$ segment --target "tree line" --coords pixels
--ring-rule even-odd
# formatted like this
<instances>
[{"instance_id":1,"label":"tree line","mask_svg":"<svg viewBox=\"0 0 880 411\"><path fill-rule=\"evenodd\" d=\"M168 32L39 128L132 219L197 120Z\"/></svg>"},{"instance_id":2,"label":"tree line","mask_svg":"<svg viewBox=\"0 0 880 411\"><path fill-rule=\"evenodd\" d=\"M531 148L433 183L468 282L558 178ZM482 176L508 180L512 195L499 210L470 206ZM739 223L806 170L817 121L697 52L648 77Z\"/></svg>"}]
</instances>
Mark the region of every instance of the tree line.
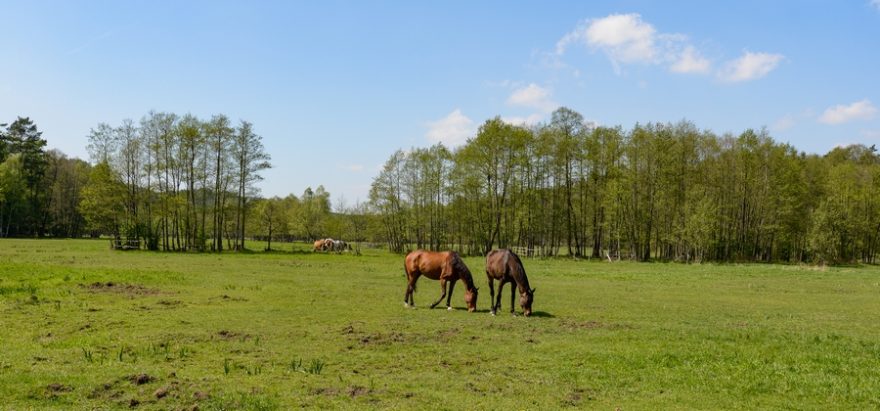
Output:
<instances>
[{"instance_id":1,"label":"tree line","mask_svg":"<svg viewBox=\"0 0 880 411\"><path fill-rule=\"evenodd\" d=\"M68 157L57 150L46 150L46 143L33 120L20 117L12 124L0 124L0 237L84 237L112 236L140 248L173 251L208 251L243 250L245 238L265 240L269 249L273 240L311 240L329 236L366 239L367 228L366 203L348 207L341 203L333 213L329 192L321 186L306 189L300 196L261 198L255 184L262 179L260 172L270 167L269 157L251 123L243 121L234 126L227 116L220 114L203 121L191 115L150 112L139 121L123 120L117 127L101 122L88 133L90 162Z\"/></svg>"},{"instance_id":2,"label":"tree line","mask_svg":"<svg viewBox=\"0 0 880 411\"><path fill-rule=\"evenodd\" d=\"M571 109L559 108L548 123L528 127L509 124L497 117L486 121L466 144L453 150L440 145L393 153L373 182L368 203L331 205L329 191L308 188L299 196L261 198L256 186L270 159L251 123L242 121L235 125L222 113L204 121L191 115L151 112L138 121L124 120L117 126L101 123L89 132L90 163L49 149L32 119L20 117L0 127L0 237L75 237L103 235L136 240L139 248L175 251L243 250L245 237L271 242L330 237L386 244L395 253L412 248L451 249L476 256L498 247L513 247L525 255L637 260L692 261L876 262L880 225L880 158L874 146L855 145L837 147L824 155L806 154L772 139L765 129L718 135L688 122L637 124L630 129L596 126Z\"/></svg>"},{"instance_id":3,"label":"tree line","mask_svg":"<svg viewBox=\"0 0 880 411\"><path fill-rule=\"evenodd\" d=\"M46 150L46 143L37 127L29 117L18 117L14 122L0 124L0 237L21 236L41 236L76 237L83 233L85 222L78 210L80 191L86 181L91 167L85 161L69 158L57 150Z\"/></svg>"},{"instance_id":4,"label":"tree line","mask_svg":"<svg viewBox=\"0 0 880 411\"><path fill-rule=\"evenodd\" d=\"M137 123L127 119L115 127L102 123L90 130L88 150L95 166L82 193L83 201L81 210L88 225L93 230L143 242L146 249L215 251L243 249L245 237L249 200L256 192L255 183L261 180L260 172L270 167L269 156L262 144L262 138L253 132L252 124L243 120L236 126L223 114L214 115L208 120L201 120L190 114L179 116L173 113L150 112Z\"/></svg>"},{"instance_id":5,"label":"tree line","mask_svg":"<svg viewBox=\"0 0 880 411\"><path fill-rule=\"evenodd\" d=\"M514 247L527 255L617 259L683 261L876 262L880 227L880 159L874 146L854 145L836 148L824 155L804 154L790 145L776 142L765 130L747 130L738 135L716 135L689 122L636 124L632 129L594 126L572 109L559 108L548 123L530 127L508 124L498 117L486 121L466 144L454 150L438 145L393 153L371 186L370 203L379 222L377 234L393 251L401 252L410 247L457 250L469 254L484 254L496 247Z\"/></svg>"}]
</instances>

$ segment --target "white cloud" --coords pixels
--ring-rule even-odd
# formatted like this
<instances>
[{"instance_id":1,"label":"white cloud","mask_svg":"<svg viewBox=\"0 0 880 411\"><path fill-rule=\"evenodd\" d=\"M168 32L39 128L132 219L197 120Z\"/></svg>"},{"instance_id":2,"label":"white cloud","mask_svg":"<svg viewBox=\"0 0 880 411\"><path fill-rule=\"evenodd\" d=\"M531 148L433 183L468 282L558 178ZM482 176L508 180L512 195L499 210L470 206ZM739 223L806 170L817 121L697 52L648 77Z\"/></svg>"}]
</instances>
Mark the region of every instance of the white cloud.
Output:
<instances>
[{"instance_id":1,"label":"white cloud","mask_svg":"<svg viewBox=\"0 0 880 411\"><path fill-rule=\"evenodd\" d=\"M849 105L839 105L827 108L819 118L819 122L832 125L844 123L856 120L868 120L874 117L878 110L867 98Z\"/></svg>"},{"instance_id":2,"label":"white cloud","mask_svg":"<svg viewBox=\"0 0 880 411\"><path fill-rule=\"evenodd\" d=\"M739 82L753 80L763 77L778 66L784 57L780 54L763 53L763 52L754 53L746 51L740 58L728 62L722 70L718 72L718 77L724 81L731 82Z\"/></svg>"},{"instance_id":3,"label":"white cloud","mask_svg":"<svg viewBox=\"0 0 880 411\"><path fill-rule=\"evenodd\" d=\"M604 18L593 20L584 33L584 38L589 46L603 50L614 63L652 62L656 56L656 51L654 45L656 31L652 25L642 21L640 14L614 14Z\"/></svg>"},{"instance_id":4,"label":"white cloud","mask_svg":"<svg viewBox=\"0 0 880 411\"><path fill-rule=\"evenodd\" d=\"M444 118L436 121L427 123L428 131L425 137L433 144L442 143L448 147L452 147L460 145L466 142L468 138L474 135L476 131L473 120L462 114L461 110L457 108Z\"/></svg>"},{"instance_id":5,"label":"white cloud","mask_svg":"<svg viewBox=\"0 0 880 411\"><path fill-rule=\"evenodd\" d=\"M555 50L555 54L560 56L563 55L571 44L581 42L586 28L584 24L580 24L572 32L568 33L561 38L556 44Z\"/></svg>"},{"instance_id":6,"label":"white cloud","mask_svg":"<svg viewBox=\"0 0 880 411\"><path fill-rule=\"evenodd\" d=\"M688 45L681 53L676 60L670 67L670 71L678 73L686 73L705 74L710 71L711 64L709 60L701 56L697 50L692 46Z\"/></svg>"},{"instance_id":7,"label":"white cloud","mask_svg":"<svg viewBox=\"0 0 880 411\"><path fill-rule=\"evenodd\" d=\"M789 114L782 117L775 122L771 127L772 131L782 131L787 130L791 128L796 124L796 120L794 116Z\"/></svg>"},{"instance_id":8,"label":"white cloud","mask_svg":"<svg viewBox=\"0 0 880 411\"><path fill-rule=\"evenodd\" d=\"M532 83L527 86L514 90L507 100L507 105L519 106L536 109L547 113L551 112L557 108L558 104L551 100L551 91Z\"/></svg>"},{"instance_id":9,"label":"white cloud","mask_svg":"<svg viewBox=\"0 0 880 411\"><path fill-rule=\"evenodd\" d=\"M535 113L526 117L512 116L506 117L502 117L502 121L512 125L523 126L529 126L534 125L538 123L543 120L543 115L539 113Z\"/></svg>"},{"instance_id":10,"label":"white cloud","mask_svg":"<svg viewBox=\"0 0 880 411\"><path fill-rule=\"evenodd\" d=\"M613 14L606 17L584 21L571 32L562 37L556 44L556 57L563 55L572 44L582 44L592 49L601 51L609 58L616 73L621 74L621 65L636 63L658 65L665 65L671 72L693 74L704 74L710 71L711 63L707 58L703 57L693 45L689 44L687 36L673 33L660 33L650 23L643 21L639 14Z\"/></svg>"}]
</instances>

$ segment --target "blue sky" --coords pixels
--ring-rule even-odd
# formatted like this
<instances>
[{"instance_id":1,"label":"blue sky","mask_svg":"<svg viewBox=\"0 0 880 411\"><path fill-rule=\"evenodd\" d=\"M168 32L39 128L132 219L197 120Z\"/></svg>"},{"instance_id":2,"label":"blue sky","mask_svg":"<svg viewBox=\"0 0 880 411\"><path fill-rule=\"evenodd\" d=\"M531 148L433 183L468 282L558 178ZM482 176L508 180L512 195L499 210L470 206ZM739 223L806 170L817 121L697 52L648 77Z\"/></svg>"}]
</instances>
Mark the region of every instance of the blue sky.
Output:
<instances>
[{"instance_id":1,"label":"blue sky","mask_svg":"<svg viewBox=\"0 0 880 411\"><path fill-rule=\"evenodd\" d=\"M537 2L515 1L376 2L322 2L0 1L0 54L0 122L30 115L52 147L85 159L88 130L103 121L116 126L125 118L137 120L150 110L191 113L206 119L216 112L251 121L274 160L261 186L264 195L299 194L308 186L323 184L337 202L341 196L348 203L366 199L372 177L395 149L427 146L439 140L453 146L466 140L484 120L498 115L512 122L532 123L549 119L549 113L560 104L572 108L598 124L631 127L636 123L691 120L699 127L722 133L766 126L778 141L789 142L802 151L824 153L835 146L850 143L880 144L880 0L844 1L679 1Z\"/></svg>"}]
</instances>

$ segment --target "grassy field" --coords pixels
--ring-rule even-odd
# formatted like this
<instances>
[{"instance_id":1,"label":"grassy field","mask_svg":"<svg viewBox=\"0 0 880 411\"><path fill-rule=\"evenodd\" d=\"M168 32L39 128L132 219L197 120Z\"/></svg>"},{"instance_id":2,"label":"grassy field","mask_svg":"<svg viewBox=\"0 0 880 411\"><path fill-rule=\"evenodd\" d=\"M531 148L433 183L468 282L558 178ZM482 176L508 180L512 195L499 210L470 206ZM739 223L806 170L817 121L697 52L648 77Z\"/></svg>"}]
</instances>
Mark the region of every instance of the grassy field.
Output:
<instances>
[{"instance_id":1,"label":"grassy field","mask_svg":"<svg viewBox=\"0 0 880 411\"><path fill-rule=\"evenodd\" d=\"M278 244L289 252L210 255L109 251L107 241L66 240L0 240L0 409L90 409L95 408L186 409L396 408L401 409L553 409L570 407L604 409L863 409L880 407L880 274L878 267L830 268L771 265L699 265L619 263L526 259L526 268L536 292L533 317L507 315L509 296L506 292L501 315L491 318L483 259L467 258L481 292L476 313L465 312L461 284L452 298L457 311L425 308L439 295L439 283L420 279L415 310L402 307L405 285L401 256L368 249L364 256L311 254L304 245Z\"/></svg>"}]
</instances>

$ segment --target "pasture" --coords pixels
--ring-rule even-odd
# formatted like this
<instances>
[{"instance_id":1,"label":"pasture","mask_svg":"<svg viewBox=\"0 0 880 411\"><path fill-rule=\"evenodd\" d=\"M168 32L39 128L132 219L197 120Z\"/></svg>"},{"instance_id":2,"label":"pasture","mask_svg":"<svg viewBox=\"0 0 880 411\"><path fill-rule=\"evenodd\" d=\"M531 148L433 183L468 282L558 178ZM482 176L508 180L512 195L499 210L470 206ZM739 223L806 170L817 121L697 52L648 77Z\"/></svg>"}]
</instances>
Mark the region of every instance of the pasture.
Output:
<instances>
[{"instance_id":1,"label":"pasture","mask_svg":"<svg viewBox=\"0 0 880 411\"><path fill-rule=\"evenodd\" d=\"M438 282L420 278L413 310L402 307L406 284L402 256L368 248L363 256L310 253L311 244L277 244L288 253L190 254L109 251L107 241L65 240L1 240L0 253L0 409L91 409L95 408L186 409L398 408L402 409L555 409L571 407L597 409L861 409L880 408L880 271L877 267L837 268L773 265L694 265L523 259L532 287L536 287L533 317L510 317L508 288L498 316L491 318L483 258L465 258L480 290L476 313L465 312L461 283L453 296L454 311L426 308L439 294Z\"/></svg>"}]
</instances>

